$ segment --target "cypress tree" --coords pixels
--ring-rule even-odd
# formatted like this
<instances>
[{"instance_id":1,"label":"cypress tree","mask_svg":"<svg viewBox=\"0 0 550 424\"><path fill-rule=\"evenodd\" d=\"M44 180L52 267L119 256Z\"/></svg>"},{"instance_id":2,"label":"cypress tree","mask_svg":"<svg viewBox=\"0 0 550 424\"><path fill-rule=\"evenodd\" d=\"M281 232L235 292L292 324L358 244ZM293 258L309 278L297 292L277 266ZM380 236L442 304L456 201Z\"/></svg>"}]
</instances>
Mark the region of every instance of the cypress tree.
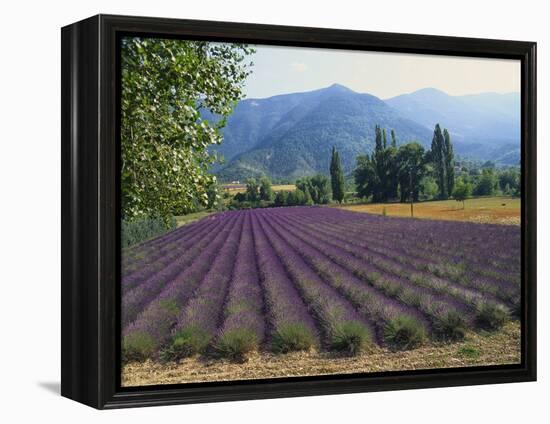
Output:
<instances>
[{"instance_id":1,"label":"cypress tree","mask_svg":"<svg viewBox=\"0 0 550 424\"><path fill-rule=\"evenodd\" d=\"M454 190L455 181L454 166L454 156L453 147L451 141L450 135L446 128L444 131L444 142L445 150L444 148L445 156L445 161L447 192L448 196L452 194Z\"/></svg>"},{"instance_id":2,"label":"cypress tree","mask_svg":"<svg viewBox=\"0 0 550 424\"><path fill-rule=\"evenodd\" d=\"M333 146L330 168L331 180L332 192L332 196L335 201L342 202L344 197L344 177L338 151Z\"/></svg>"},{"instance_id":3,"label":"cypress tree","mask_svg":"<svg viewBox=\"0 0 550 424\"><path fill-rule=\"evenodd\" d=\"M375 146L374 153L377 157L383 150L382 139L382 131L380 127L381 126L376 125L375 128Z\"/></svg>"},{"instance_id":4,"label":"cypress tree","mask_svg":"<svg viewBox=\"0 0 550 424\"><path fill-rule=\"evenodd\" d=\"M439 195L440 199L447 199L448 195L447 187L446 168L445 141L444 137L439 124L436 124L432 141L431 148L433 162L440 193Z\"/></svg>"},{"instance_id":5,"label":"cypress tree","mask_svg":"<svg viewBox=\"0 0 550 424\"><path fill-rule=\"evenodd\" d=\"M382 201L385 197L385 190L384 188L386 183L385 178L386 169L385 160L385 148L383 142L384 137L383 132L379 125L375 125L375 148L371 160L374 165L375 170L377 177L377 184L373 191L373 201Z\"/></svg>"},{"instance_id":6,"label":"cypress tree","mask_svg":"<svg viewBox=\"0 0 550 424\"><path fill-rule=\"evenodd\" d=\"M391 131L391 146L395 148L397 148L397 145L396 134L393 128Z\"/></svg>"},{"instance_id":7,"label":"cypress tree","mask_svg":"<svg viewBox=\"0 0 550 424\"><path fill-rule=\"evenodd\" d=\"M399 173L397 155L398 151L396 134L394 129L391 129L390 133L391 137L391 144L388 150L387 156L388 164L387 163L388 168L387 171L390 185L388 195L389 198L398 198Z\"/></svg>"},{"instance_id":8,"label":"cypress tree","mask_svg":"<svg viewBox=\"0 0 550 424\"><path fill-rule=\"evenodd\" d=\"M336 150L334 146L333 146L332 150L330 166L331 186L332 191L333 193L333 197L336 190L337 190L336 183L335 173L336 169L336 164L335 160L336 158Z\"/></svg>"}]
</instances>

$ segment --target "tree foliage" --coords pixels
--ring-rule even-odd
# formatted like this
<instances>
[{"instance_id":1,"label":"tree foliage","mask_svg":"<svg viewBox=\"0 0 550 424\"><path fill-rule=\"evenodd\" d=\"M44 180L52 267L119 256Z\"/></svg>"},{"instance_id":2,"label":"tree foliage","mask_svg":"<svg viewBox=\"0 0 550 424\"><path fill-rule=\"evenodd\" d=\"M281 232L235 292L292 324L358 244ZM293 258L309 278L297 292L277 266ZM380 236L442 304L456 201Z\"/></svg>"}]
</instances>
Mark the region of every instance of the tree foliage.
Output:
<instances>
[{"instance_id":1,"label":"tree foliage","mask_svg":"<svg viewBox=\"0 0 550 424\"><path fill-rule=\"evenodd\" d=\"M411 192L414 201L418 201L420 192L421 185L420 184L426 172L424 148L418 143L414 142L400 146L396 156L396 164L399 181L400 191L400 198L401 202L410 201Z\"/></svg>"},{"instance_id":2,"label":"tree foliage","mask_svg":"<svg viewBox=\"0 0 550 424\"><path fill-rule=\"evenodd\" d=\"M250 202L256 202L260 200L260 192L259 194L260 187L259 183L253 178L249 178L246 183L245 199Z\"/></svg>"},{"instance_id":3,"label":"tree foliage","mask_svg":"<svg viewBox=\"0 0 550 424\"><path fill-rule=\"evenodd\" d=\"M271 182L266 176L262 176L260 179L259 192L259 199L265 201L269 201L273 200L273 193L272 189Z\"/></svg>"},{"instance_id":4,"label":"tree foliage","mask_svg":"<svg viewBox=\"0 0 550 424\"><path fill-rule=\"evenodd\" d=\"M437 181L440 192L438 196L442 199L446 199L448 197L446 176L445 168L444 151L444 138L439 124L436 124L434 131L431 147L431 158L433 162Z\"/></svg>"},{"instance_id":5,"label":"tree foliage","mask_svg":"<svg viewBox=\"0 0 550 424\"><path fill-rule=\"evenodd\" d=\"M498 176L498 182L500 189L504 194L509 195L519 195L521 182L519 169L508 169L502 172Z\"/></svg>"},{"instance_id":6,"label":"tree foliage","mask_svg":"<svg viewBox=\"0 0 550 424\"><path fill-rule=\"evenodd\" d=\"M353 175L359 197L366 198L372 196L373 202L384 202L398 197L398 192L401 201L406 202L412 190L414 200L418 200L420 194L421 182L427 172L426 167L429 156L425 154L424 149L420 144L415 142L407 143L397 147L397 139L395 131L391 130L391 145L387 146L386 131L376 125L375 132L376 136L374 152L370 155L361 155L357 157L357 165Z\"/></svg>"},{"instance_id":7,"label":"tree foliage","mask_svg":"<svg viewBox=\"0 0 550 424\"><path fill-rule=\"evenodd\" d=\"M330 202L330 195L331 191L329 179L324 175L320 174L312 177L304 177L297 180L295 184L297 188L301 190L305 193L307 197L311 198L311 204L326 204Z\"/></svg>"},{"instance_id":8,"label":"tree foliage","mask_svg":"<svg viewBox=\"0 0 550 424\"><path fill-rule=\"evenodd\" d=\"M454 153L449 132L445 128L442 132L440 125L436 124L432 140L430 157L431 156L438 185L440 191L439 195L440 199L446 199L452 194L454 183Z\"/></svg>"},{"instance_id":9,"label":"tree foliage","mask_svg":"<svg viewBox=\"0 0 550 424\"><path fill-rule=\"evenodd\" d=\"M443 133L445 146L444 153L445 168L446 174L446 185L447 192L450 196L453 193L455 181L454 162L454 155L453 146L451 142L450 134L446 128Z\"/></svg>"},{"instance_id":10,"label":"tree foliage","mask_svg":"<svg viewBox=\"0 0 550 424\"><path fill-rule=\"evenodd\" d=\"M259 181L252 178L247 180L245 191L235 194L229 206L232 209L242 209L275 206L293 206L302 205L325 204L330 202L330 183L328 177L323 175L319 175L311 177L304 177L295 181L296 189L291 191L279 191L274 194L270 179L266 176L262 176Z\"/></svg>"},{"instance_id":11,"label":"tree foliage","mask_svg":"<svg viewBox=\"0 0 550 424\"><path fill-rule=\"evenodd\" d=\"M287 203L288 196L288 192L284 191L280 191L276 193L274 201L274 206L280 207L281 206L285 206Z\"/></svg>"},{"instance_id":12,"label":"tree foliage","mask_svg":"<svg viewBox=\"0 0 550 424\"><path fill-rule=\"evenodd\" d=\"M340 203L343 201L345 193L345 184L341 161L338 152L333 146L330 167L331 182L332 190L332 199Z\"/></svg>"},{"instance_id":13,"label":"tree foliage","mask_svg":"<svg viewBox=\"0 0 550 424\"><path fill-rule=\"evenodd\" d=\"M186 212L193 207L195 199L206 205L208 201L207 189L216 178L208 173L208 166L217 159L209 151L209 147L222 141L220 131L239 99L243 97L242 89L252 64L245 59L255 51L246 45L132 37L123 39L121 57L122 88L121 97L121 141L122 162L121 177L122 199L122 214L126 219L141 216L167 216ZM215 123L201 119L200 109L205 109L220 117Z\"/></svg>"},{"instance_id":14,"label":"tree foliage","mask_svg":"<svg viewBox=\"0 0 550 424\"><path fill-rule=\"evenodd\" d=\"M498 185L498 181L495 170L492 168L486 168L481 170L482 171L474 190L474 194L480 196L489 196L495 194Z\"/></svg>"},{"instance_id":15,"label":"tree foliage","mask_svg":"<svg viewBox=\"0 0 550 424\"><path fill-rule=\"evenodd\" d=\"M387 142L386 130L376 126L375 131L375 146L374 153L372 158L377 175L378 186L374 191L376 201L383 201L397 197L398 175L398 170L396 161L397 149L393 142L395 135L392 135L392 145L388 147Z\"/></svg>"},{"instance_id":16,"label":"tree foliage","mask_svg":"<svg viewBox=\"0 0 550 424\"><path fill-rule=\"evenodd\" d=\"M374 202L378 202L385 201L389 199L397 197L397 193L399 180L399 171L397 161L397 142L395 133L392 129L391 134L392 141L390 146L387 145L386 129L382 130L378 124L375 128L375 147L372 155L361 155L357 157L357 166L354 172L354 177L358 193L360 197L367 197L372 196Z\"/></svg>"},{"instance_id":17,"label":"tree foliage","mask_svg":"<svg viewBox=\"0 0 550 424\"><path fill-rule=\"evenodd\" d=\"M426 171L427 175L424 176L420 181L420 194L423 200L431 200L437 197L439 193L439 189L436 180L430 175L428 170L430 166L426 166Z\"/></svg>"},{"instance_id":18,"label":"tree foliage","mask_svg":"<svg viewBox=\"0 0 550 424\"><path fill-rule=\"evenodd\" d=\"M375 200L375 193L379 185L379 181L375 165L372 159L372 157L367 154L365 155L359 155L357 158L357 164L353 173L356 186L357 193L360 198L368 198L372 195Z\"/></svg>"},{"instance_id":19,"label":"tree foliage","mask_svg":"<svg viewBox=\"0 0 550 424\"><path fill-rule=\"evenodd\" d=\"M465 202L472 194L472 185L468 182L459 177L454 185L454 189L452 195L457 202L461 201L463 204L463 210L465 207Z\"/></svg>"}]
</instances>

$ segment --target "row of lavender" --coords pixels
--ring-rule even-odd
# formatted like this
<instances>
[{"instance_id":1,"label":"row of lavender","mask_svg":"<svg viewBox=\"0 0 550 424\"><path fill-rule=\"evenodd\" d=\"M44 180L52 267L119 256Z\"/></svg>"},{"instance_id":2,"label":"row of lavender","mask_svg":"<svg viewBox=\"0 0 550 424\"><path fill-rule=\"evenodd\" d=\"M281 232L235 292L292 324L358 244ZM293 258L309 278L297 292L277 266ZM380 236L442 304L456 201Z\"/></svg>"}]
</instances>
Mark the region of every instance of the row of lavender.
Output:
<instances>
[{"instance_id":1,"label":"row of lavender","mask_svg":"<svg viewBox=\"0 0 550 424\"><path fill-rule=\"evenodd\" d=\"M236 358L252 350L263 349L285 352L313 347L356 354L374 343L396 349L414 348L429 340L454 340L462 338L468 329L496 329L518 312L520 295L519 273L520 237L518 227L389 218L349 212L331 208L295 207L218 213L124 252L122 288L122 316L123 350L126 361L153 358L176 359L199 352Z\"/></svg>"}]
</instances>

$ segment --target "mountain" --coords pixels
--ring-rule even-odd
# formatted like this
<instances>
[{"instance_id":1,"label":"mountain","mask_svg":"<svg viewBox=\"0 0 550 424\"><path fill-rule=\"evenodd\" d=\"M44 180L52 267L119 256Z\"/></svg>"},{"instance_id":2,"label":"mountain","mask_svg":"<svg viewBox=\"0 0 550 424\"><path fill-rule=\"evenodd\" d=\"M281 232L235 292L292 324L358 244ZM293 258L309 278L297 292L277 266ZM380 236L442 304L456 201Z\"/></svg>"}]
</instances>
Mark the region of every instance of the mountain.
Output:
<instances>
[{"instance_id":1,"label":"mountain","mask_svg":"<svg viewBox=\"0 0 550 424\"><path fill-rule=\"evenodd\" d=\"M508 165L516 165L519 160L520 136L520 93L509 93L505 94L489 93L461 96L451 96L439 90L432 88L427 88L415 92L394 97L386 100L386 103L395 109L403 116L413 120L428 128L433 128L436 123L449 130L457 153L467 158L486 160L490 159Z\"/></svg>"},{"instance_id":2,"label":"mountain","mask_svg":"<svg viewBox=\"0 0 550 424\"><path fill-rule=\"evenodd\" d=\"M238 154L250 149L275 126L288 111L296 106L300 103L316 96L316 92L308 92L304 93L297 93L274 96L266 99L246 99L239 102L228 120L228 124L223 130L224 141L216 150L228 161ZM210 120L214 120L217 118L207 112L209 111L202 111L202 117Z\"/></svg>"},{"instance_id":3,"label":"mountain","mask_svg":"<svg viewBox=\"0 0 550 424\"><path fill-rule=\"evenodd\" d=\"M297 177L319 173L328 173L330 154L333 145L339 150L345 172L350 172L355 165L356 156L372 151L374 143L374 129L377 124L388 129L394 128L400 140L418 140L428 146L432 131L401 116L383 101L375 96L357 93L343 86L335 84L327 88L310 92L278 96L266 99L249 99L240 103L231 117L224 132L224 148L218 151L226 156L227 164L216 172L222 181L241 180L249 176L268 175L273 178L292 180Z\"/></svg>"},{"instance_id":4,"label":"mountain","mask_svg":"<svg viewBox=\"0 0 550 424\"><path fill-rule=\"evenodd\" d=\"M480 94L460 96L459 99L468 105L479 110L501 116L511 120L514 122L519 123L520 119L521 103L520 93L508 93L504 94L494 93L482 93Z\"/></svg>"},{"instance_id":5,"label":"mountain","mask_svg":"<svg viewBox=\"0 0 550 424\"><path fill-rule=\"evenodd\" d=\"M384 101L374 96L355 92L341 85L335 84L329 87L309 92L280 95L264 99L247 99L239 102L223 130L224 140L216 149L225 159L225 163L216 167L214 171L222 181L240 180L264 174L276 179L292 180L301 176L328 172L331 147L335 146L340 152L345 173L349 173L354 168L357 155L371 152L374 145L374 127L380 125L388 131L395 129L399 144L415 140L430 148L434 125L438 123L451 132L456 154L466 158L493 161L506 165L519 164L520 152L519 94L484 93L479 95L453 96L432 88L398 96ZM211 119L215 117L202 116Z\"/></svg>"}]
</instances>

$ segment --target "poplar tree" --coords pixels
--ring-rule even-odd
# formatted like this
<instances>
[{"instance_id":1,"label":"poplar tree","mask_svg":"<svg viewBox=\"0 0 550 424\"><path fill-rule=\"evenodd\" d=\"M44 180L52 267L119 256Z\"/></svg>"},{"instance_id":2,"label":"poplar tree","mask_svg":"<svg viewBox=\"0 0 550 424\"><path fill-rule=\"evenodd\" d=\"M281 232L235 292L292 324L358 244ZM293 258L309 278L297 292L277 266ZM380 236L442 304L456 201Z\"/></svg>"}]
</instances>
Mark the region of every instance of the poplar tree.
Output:
<instances>
[{"instance_id":1,"label":"poplar tree","mask_svg":"<svg viewBox=\"0 0 550 424\"><path fill-rule=\"evenodd\" d=\"M216 181L208 167L217 160L211 147L222 142L222 129L238 101L243 98L246 79L251 72L252 63L248 58L254 52L253 48L240 44L154 38L124 37L120 44L121 89L120 98L121 115L120 119L121 163L120 174L121 196L121 213L124 220L148 217L161 217L167 221L171 215L181 214L195 208L198 202L204 206L209 204L209 189ZM220 118L214 122L202 118L201 110L206 110Z\"/></svg>"}]
</instances>

